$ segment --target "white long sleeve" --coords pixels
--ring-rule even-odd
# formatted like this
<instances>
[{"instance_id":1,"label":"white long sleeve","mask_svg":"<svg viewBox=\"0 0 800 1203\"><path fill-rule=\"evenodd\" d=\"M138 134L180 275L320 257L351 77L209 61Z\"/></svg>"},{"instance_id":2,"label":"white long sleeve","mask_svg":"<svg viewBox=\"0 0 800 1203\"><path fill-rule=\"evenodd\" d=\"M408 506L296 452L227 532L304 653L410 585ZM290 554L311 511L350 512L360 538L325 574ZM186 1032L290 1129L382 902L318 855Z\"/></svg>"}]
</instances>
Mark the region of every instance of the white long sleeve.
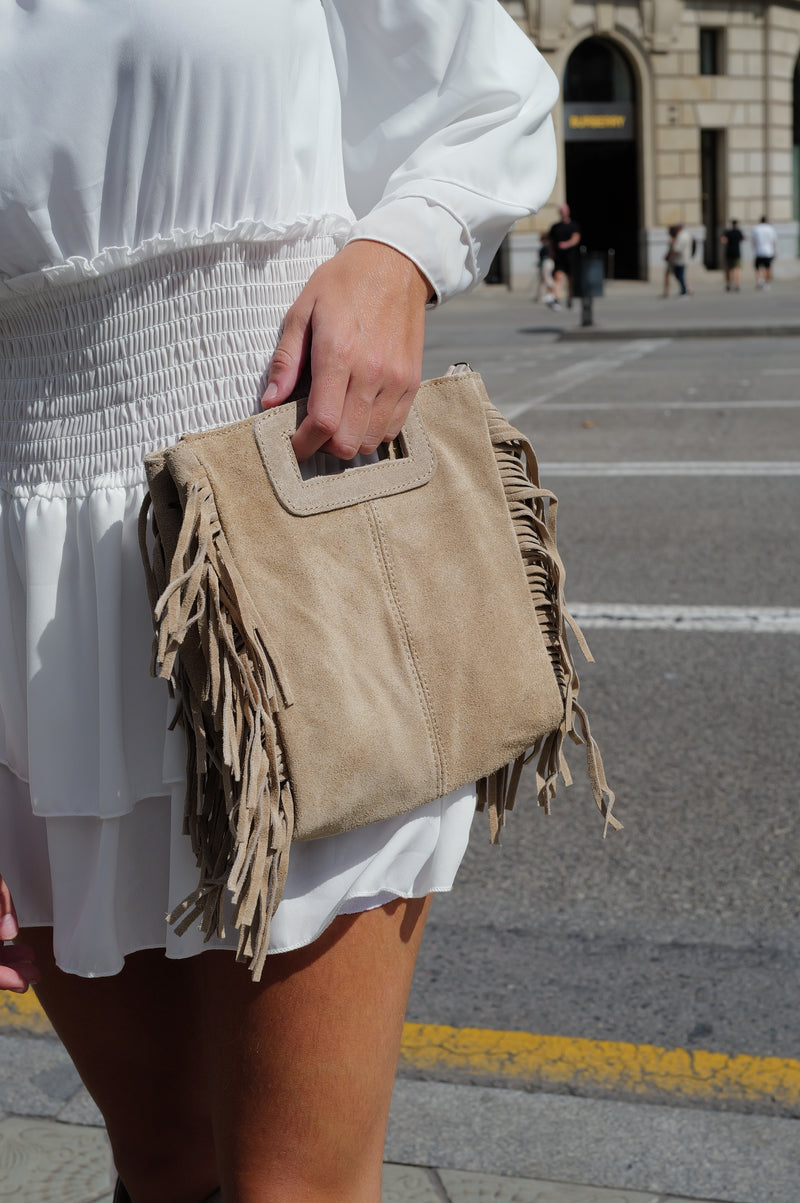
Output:
<instances>
[{"instance_id":1,"label":"white long sleeve","mask_svg":"<svg viewBox=\"0 0 800 1203\"><path fill-rule=\"evenodd\" d=\"M370 0L324 0L342 100L342 139L347 196L358 220L350 237L383 241L404 252L424 270L442 300L468 288L485 274L502 239L514 221L536 210L548 198L555 179L556 152L550 112L558 94L557 80L545 61L496 0Z\"/></svg>"},{"instance_id":2,"label":"white long sleeve","mask_svg":"<svg viewBox=\"0 0 800 1203\"><path fill-rule=\"evenodd\" d=\"M0 293L99 275L177 248L230 241L261 241L283 246L322 234L339 246L351 238L373 238L395 246L420 264L442 299L469 287L486 271L499 241L516 219L539 206L553 187L555 151L549 112L557 92L554 74L496 0L307 0L169 0L37 0L36 6L0 5Z\"/></svg>"}]
</instances>

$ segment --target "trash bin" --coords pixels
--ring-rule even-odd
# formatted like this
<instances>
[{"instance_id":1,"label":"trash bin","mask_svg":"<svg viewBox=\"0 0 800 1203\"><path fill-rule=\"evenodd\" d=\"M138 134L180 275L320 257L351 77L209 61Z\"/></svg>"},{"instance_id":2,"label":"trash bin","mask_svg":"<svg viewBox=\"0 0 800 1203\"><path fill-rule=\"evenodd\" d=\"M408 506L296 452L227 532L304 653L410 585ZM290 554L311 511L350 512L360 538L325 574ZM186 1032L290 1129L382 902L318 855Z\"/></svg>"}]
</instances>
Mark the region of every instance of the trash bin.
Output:
<instances>
[{"instance_id":1,"label":"trash bin","mask_svg":"<svg viewBox=\"0 0 800 1203\"><path fill-rule=\"evenodd\" d=\"M593 298L603 296L604 272L604 258L602 254L597 252L588 252L582 247L577 261L574 284L574 295L582 299L582 305L581 326L593 326Z\"/></svg>"},{"instance_id":2,"label":"trash bin","mask_svg":"<svg viewBox=\"0 0 800 1203\"><path fill-rule=\"evenodd\" d=\"M589 298L600 297L604 295L604 257L602 253L596 252L584 252L579 255L576 267L576 278L574 282L574 295L581 298Z\"/></svg>"}]
</instances>

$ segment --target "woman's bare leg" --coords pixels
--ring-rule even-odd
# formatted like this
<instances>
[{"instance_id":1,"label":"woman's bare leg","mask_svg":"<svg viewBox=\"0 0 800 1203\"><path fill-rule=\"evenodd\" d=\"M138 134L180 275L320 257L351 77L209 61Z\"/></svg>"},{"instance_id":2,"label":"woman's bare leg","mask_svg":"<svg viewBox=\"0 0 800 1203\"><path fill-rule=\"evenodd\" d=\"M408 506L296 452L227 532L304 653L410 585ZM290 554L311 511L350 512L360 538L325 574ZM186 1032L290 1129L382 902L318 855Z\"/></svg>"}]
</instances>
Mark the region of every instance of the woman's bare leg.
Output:
<instances>
[{"instance_id":1,"label":"woman's bare leg","mask_svg":"<svg viewBox=\"0 0 800 1203\"><path fill-rule=\"evenodd\" d=\"M245 967L223 952L208 952L198 959L220 1178L226 1203L380 1203L384 1139L409 990L429 900L398 901L357 915L339 917L311 947L269 958L261 984L253 984Z\"/></svg>"},{"instance_id":2,"label":"woman's bare leg","mask_svg":"<svg viewBox=\"0 0 800 1203\"><path fill-rule=\"evenodd\" d=\"M168 960L160 949L135 953L126 958L124 969L113 977L87 979L64 973L54 965L51 928L29 928L19 937L34 948L42 978L35 991L105 1119L117 1168L135 1203L200 1203L218 1184L206 1078L200 1044L194 958L184 961Z\"/></svg>"},{"instance_id":3,"label":"woman's bare leg","mask_svg":"<svg viewBox=\"0 0 800 1203\"><path fill-rule=\"evenodd\" d=\"M29 929L20 936L34 947L43 978L36 992L105 1118L117 1167L135 1203L200 1203L222 1179L225 1203L379 1203L384 1138L408 995L429 901L415 899L336 919L314 945L268 958L262 982L256 985L228 951L209 951L185 961L169 960L159 951L132 954L116 977L88 980L64 973L54 966L50 928Z\"/></svg>"}]
</instances>

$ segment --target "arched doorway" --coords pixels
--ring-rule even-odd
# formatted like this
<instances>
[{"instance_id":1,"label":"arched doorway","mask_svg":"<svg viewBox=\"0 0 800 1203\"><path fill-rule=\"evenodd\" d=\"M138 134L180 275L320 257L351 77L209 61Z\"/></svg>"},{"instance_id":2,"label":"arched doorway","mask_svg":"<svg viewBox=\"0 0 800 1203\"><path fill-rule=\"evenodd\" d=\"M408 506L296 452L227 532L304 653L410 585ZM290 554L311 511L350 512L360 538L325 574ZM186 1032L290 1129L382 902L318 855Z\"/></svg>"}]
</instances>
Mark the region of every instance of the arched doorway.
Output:
<instances>
[{"instance_id":1,"label":"arched doorway","mask_svg":"<svg viewBox=\"0 0 800 1203\"><path fill-rule=\"evenodd\" d=\"M571 54L566 67L564 85L564 117L566 196L574 220L581 226L582 243L591 251L607 253L609 273L621 278L640 278L640 217L637 103L636 77L628 59L615 43L602 37L590 37L579 44Z\"/></svg>"}]
</instances>

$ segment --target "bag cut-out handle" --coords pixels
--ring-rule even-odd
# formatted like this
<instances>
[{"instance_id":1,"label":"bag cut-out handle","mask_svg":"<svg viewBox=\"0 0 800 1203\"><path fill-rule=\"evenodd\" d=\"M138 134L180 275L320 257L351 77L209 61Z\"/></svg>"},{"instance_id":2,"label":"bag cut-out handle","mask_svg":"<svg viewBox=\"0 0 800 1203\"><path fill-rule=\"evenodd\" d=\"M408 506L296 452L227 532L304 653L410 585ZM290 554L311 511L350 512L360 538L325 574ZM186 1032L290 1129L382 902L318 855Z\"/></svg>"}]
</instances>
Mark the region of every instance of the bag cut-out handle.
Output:
<instances>
[{"instance_id":1,"label":"bag cut-out handle","mask_svg":"<svg viewBox=\"0 0 800 1203\"><path fill-rule=\"evenodd\" d=\"M400 457L382 459L375 463L346 468L340 473L303 478L290 440L305 412L305 401L295 401L279 406L255 417L253 427L263 464L278 500L287 511L300 517L341 509L367 501L394 495L421 487L431 479L436 469L436 458L417 408L413 406L397 439Z\"/></svg>"}]
</instances>

